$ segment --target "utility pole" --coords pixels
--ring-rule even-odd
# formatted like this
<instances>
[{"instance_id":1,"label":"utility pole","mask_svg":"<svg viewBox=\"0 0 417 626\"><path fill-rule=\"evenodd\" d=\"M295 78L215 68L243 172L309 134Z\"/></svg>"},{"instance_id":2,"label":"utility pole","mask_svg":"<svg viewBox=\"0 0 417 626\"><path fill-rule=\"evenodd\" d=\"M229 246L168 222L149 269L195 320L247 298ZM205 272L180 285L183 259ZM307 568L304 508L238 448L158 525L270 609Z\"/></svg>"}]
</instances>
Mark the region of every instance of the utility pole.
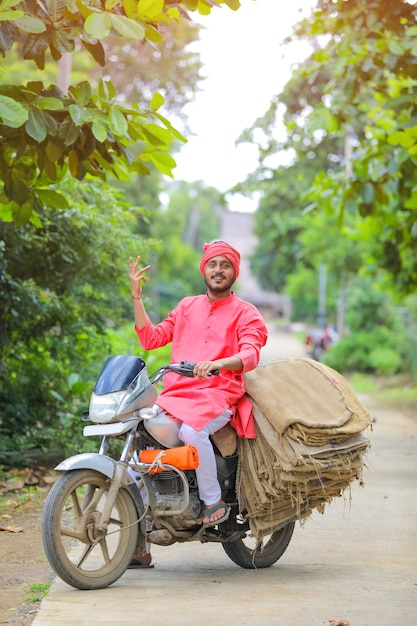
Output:
<instances>
[{"instance_id":1,"label":"utility pole","mask_svg":"<svg viewBox=\"0 0 417 626\"><path fill-rule=\"evenodd\" d=\"M327 270L326 265L322 263L319 267L319 274L318 297L318 317L317 321L319 328L324 328L326 323L327 312L326 303L327 281Z\"/></svg>"},{"instance_id":2,"label":"utility pole","mask_svg":"<svg viewBox=\"0 0 417 626\"><path fill-rule=\"evenodd\" d=\"M344 334L345 323L346 295L345 275L343 272L339 281L339 289L337 310L337 314L336 327L339 339L343 338Z\"/></svg>"},{"instance_id":3,"label":"utility pole","mask_svg":"<svg viewBox=\"0 0 417 626\"><path fill-rule=\"evenodd\" d=\"M339 288L336 327L339 338L342 338L344 334L345 322L346 296L346 274L342 271L339 280ZM344 147L345 171L346 179L349 180L353 173L352 157L353 153L353 144L354 132L353 127L349 124L346 128Z\"/></svg>"}]
</instances>

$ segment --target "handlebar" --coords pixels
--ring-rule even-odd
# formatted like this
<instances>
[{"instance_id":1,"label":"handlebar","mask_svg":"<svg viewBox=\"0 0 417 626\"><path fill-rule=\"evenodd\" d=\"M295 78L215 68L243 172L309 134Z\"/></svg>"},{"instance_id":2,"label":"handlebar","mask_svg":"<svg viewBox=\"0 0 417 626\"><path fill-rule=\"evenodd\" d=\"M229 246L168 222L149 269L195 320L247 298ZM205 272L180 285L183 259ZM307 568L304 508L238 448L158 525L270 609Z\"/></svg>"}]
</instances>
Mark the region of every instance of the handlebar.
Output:
<instances>
[{"instance_id":1,"label":"handlebar","mask_svg":"<svg viewBox=\"0 0 417 626\"><path fill-rule=\"evenodd\" d=\"M171 364L167 366L167 369L183 376L190 377L194 377L193 371L196 364L195 362L182 361L178 364ZM208 373L208 377L213 375L218 376L221 370L217 369Z\"/></svg>"},{"instance_id":2,"label":"handlebar","mask_svg":"<svg viewBox=\"0 0 417 626\"><path fill-rule=\"evenodd\" d=\"M193 370L196 364L195 362L182 361L178 364L169 364L160 368L149 376L150 381L154 385L157 383L170 371L174 372L180 375L193 378L194 376ZM217 376L220 374L220 370L216 369L208 373L208 376Z\"/></svg>"}]
</instances>

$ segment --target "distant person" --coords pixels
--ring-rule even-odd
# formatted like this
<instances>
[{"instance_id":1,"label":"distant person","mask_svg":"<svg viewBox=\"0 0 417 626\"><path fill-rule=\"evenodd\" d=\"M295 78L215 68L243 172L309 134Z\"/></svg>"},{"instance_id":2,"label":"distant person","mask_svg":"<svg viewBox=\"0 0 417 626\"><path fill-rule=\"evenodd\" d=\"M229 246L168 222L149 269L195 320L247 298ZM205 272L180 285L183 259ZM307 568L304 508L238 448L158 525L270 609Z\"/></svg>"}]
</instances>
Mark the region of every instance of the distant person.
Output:
<instances>
[{"instance_id":1,"label":"distant person","mask_svg":"<svg viewBox=\"0 0 417 626\"><path fill-rule=\"evenodd\" d=\"M324 351L326 351L329 347L337 342L338 338L338 334L334 326L330 324L327 324L324 329L324 331L321 340L321 344Z\"/></svg>"},{"instance_id":2,"label":"distant person","mask_svg":"<svg viewBox=\"0 0 417 626\"><path fill-rule=\"evenodd\" d=\"M324 352L325 352L338 341L338 334L334 326L328 323L323 329L319 328L315 329L306 336L305 344L310 348L311 357L319 362Z\"/></svg>"}]
</instances>

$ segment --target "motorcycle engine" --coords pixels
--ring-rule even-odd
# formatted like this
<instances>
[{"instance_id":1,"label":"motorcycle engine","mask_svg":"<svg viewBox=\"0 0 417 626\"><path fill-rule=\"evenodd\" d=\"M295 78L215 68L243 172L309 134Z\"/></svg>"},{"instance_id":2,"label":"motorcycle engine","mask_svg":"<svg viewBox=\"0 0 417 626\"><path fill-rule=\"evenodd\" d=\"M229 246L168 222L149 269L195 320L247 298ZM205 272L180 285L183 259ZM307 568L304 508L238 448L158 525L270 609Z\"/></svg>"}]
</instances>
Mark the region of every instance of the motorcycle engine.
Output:
<instances>
[{"instance_id":1,"label":"motorcycle engine","mask_svg":"<svg viewBox=\"0 0 417 626\"><path fill-rule=\"evenodd\" d=\"M182 481L176 472L172 471L162 471L151 476L152 487L159 507L168 510L177 510L182 508L184 504L184 494ZM185 472L189 485L189 503L187 508L181 515L167 516L167 520L175 529L184 529L195 526L196 521L201 514L202 505L198 495L197 485L194 472Z\"/></svg>"}]
</instances>

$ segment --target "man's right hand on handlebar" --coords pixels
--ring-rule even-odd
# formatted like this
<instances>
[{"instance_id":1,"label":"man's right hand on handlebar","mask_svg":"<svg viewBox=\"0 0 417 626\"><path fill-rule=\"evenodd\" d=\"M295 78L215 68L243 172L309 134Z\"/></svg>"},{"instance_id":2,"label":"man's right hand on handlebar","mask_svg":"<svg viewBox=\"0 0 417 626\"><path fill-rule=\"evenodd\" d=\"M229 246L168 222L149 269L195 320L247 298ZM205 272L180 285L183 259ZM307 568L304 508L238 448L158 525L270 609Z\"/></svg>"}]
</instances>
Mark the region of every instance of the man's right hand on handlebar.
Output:
<instances>
[{"instance_id":1,"label":"man's right hand on handlebar","mask_svg":"<svg viewBox=\"0 0 417 626\"><path fill-rule=\"evenodd\" d=\"M215 361L201 361L196 363L193 371L194 375L200 379L203 379L210 375L210 373L219 370L219 364Z\"/></svg>"}]
</instances>

